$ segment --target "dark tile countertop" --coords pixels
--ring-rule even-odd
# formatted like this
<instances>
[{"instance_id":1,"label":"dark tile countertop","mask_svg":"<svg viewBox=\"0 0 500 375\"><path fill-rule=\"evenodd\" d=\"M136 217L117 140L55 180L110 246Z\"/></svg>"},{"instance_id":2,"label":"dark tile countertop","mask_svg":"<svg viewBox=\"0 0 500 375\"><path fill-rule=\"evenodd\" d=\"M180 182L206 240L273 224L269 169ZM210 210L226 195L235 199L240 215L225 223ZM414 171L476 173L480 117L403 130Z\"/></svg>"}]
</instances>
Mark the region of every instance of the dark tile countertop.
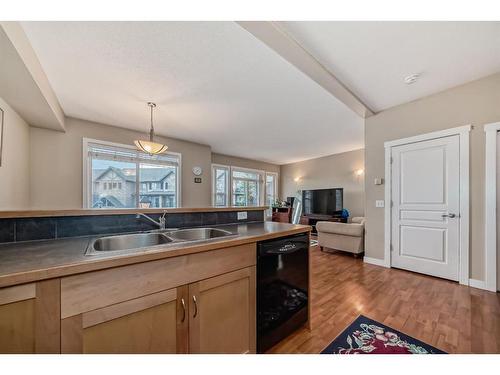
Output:
<instances>
[{"instance_id":1,"label":"dark tile countertop","mask_svg":"<svg viewBox=\"0 0 500 375\"><path fill-rule=\"evenodd\" d=\"M271 222L261 222L244 224L222 225L216 227L233 232L235 236L205 241L170 244L128 253L95 255L89 256L85 255L88 244L96 236L61 239L0 244L0 287L2 287L97 270L107 268L199 252L238 245L310 231L310 226Z\"/></svg>"}]
</instances>

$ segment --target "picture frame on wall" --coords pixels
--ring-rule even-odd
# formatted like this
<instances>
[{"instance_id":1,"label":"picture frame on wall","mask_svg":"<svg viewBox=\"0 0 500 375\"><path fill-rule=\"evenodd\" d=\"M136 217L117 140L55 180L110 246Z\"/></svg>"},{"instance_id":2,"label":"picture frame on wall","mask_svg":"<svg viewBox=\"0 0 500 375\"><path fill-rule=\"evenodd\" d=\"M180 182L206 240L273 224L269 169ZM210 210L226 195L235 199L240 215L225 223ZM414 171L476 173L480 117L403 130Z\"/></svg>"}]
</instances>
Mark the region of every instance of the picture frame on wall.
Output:
<instances>
[{"instance_id":1,"label":"picture frame on wall","mask_svg":"<svg viewBox=\"0 0 500 375\"><path fill-rule=\"evenodd\" d=\"M2 108L0 108L0 168L2 165L2 155L3 137L4 119L4 112Z\"/></svg>"}]
</instances>

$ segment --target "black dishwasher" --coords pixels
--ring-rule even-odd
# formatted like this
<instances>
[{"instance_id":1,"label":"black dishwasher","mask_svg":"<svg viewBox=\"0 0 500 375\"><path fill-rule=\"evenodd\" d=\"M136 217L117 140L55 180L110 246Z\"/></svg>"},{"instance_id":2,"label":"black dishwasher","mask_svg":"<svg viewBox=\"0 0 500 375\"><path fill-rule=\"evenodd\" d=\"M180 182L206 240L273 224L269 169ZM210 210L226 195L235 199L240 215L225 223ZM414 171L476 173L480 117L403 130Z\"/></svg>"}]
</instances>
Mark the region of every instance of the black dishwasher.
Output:
<instances>
[{"instance_id":1,"label":"black dishwasher","mask_svg":"<svg viewBox=\"0 0 500 375\"><path fill-rule=\"evenodd\" d=\"M309 237L306 233L259 242L257 246L257 353L263 353L281 340L306 323L308 316L309 255Z\"/></svg>"}]
</instances>

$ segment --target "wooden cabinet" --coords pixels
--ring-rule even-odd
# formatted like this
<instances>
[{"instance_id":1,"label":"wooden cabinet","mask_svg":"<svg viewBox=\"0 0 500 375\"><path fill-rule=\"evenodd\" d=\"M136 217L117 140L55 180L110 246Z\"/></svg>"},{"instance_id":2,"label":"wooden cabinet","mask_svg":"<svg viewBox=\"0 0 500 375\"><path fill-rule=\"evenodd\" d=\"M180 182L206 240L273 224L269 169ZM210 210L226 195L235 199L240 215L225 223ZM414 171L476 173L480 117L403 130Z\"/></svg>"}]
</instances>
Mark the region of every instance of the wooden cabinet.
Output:
<instances>
[{"instance_id":1,"label":"wooden cabinet","mask_svg":"<svg viewBox=\"0 0 500 375\"><path fill-rule=\"evenodd\" d=\"M272 221L277 222L289 223L291 222L292 212L292 208L290 207L273 207L272 210Z\"/></svg>"},{"instance_id":2,"label":"wooden cabinet","mask_svg":"<svg viewBox=\"0 0 500 375\"><path fill-rule=\"evenodd\" d=\"M255 243L239 246L92 272L61 278L61 352L66 353L254 353L256 344L256 291L255 274L256 252Z\"/></svg>"},{"instance_id":3,"label":"wooden cabinet","mask_svg":"<svg viewBox=\"0 0 500 375\"><path fill-rule=\"evenodd\" d=\"M63 319L61 323L62 336L61 337L62 353L187 353L187 342L186 338L188 325L187 306L185 306L187 287L179 287L125 301Z\"/></svg>"},{"instance_id":4,"label":"wooden cabinet","mask_svg":"<svg viewBox=\"0 0 500 375\"><path fill-rule=\"evenodd\" d=\"M189 340L190 353L256 353L256 267L253 266L198 282L189 285L190 305Z\"/></svg>"},{"instance_id":5,"label":"wooden cabinet","mask_svg":"<svg viewBox=\"0 0 500 375\"><path fill-rule=\"evenodd\" d=\"M23 353L27 354L38 353L60 353L60 338L59 320L60 321L59 279L52 280L44 281L3 288L0 289L0 353Z\"/></svg>"},{"instance_id":6,"label":"wooden cabinet","mask_svg":"<svg viewBox=\"0 0 500 375\"><path fill-rule=\"evenodd\" d=\"M0 353L256 353L256 243L242 245L112 268L0 289Z\"/></svg>"}]
</instances>

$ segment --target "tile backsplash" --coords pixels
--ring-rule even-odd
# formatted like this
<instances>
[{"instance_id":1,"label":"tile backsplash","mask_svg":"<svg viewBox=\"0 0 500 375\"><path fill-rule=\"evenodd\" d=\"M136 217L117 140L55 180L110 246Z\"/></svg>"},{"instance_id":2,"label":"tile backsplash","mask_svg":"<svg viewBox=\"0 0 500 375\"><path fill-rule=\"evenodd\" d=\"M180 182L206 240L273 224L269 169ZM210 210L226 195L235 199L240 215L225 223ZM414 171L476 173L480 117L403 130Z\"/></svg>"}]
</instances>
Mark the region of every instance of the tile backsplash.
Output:
<instances>
[{"instance_id":1,"label":"tile backsplash","mask_svg":"<svg viewBox=\"0 0 500 375\"><path fill-rule=\"evenodd\" d=\"M0 243L16 242L38 240L63 238L143 231L157 229L155 225L143 218L137 218L135 214L117 214L115 215L71 216L0 219ZM264 222L264 210L247 211L247 220L237 220L237 211L231 211L176 213L166 214L166 220L167 228L181 228L252 222ZM151 218L158 220L161 214L150 214Z\"/></svg>"}]
</instances>

